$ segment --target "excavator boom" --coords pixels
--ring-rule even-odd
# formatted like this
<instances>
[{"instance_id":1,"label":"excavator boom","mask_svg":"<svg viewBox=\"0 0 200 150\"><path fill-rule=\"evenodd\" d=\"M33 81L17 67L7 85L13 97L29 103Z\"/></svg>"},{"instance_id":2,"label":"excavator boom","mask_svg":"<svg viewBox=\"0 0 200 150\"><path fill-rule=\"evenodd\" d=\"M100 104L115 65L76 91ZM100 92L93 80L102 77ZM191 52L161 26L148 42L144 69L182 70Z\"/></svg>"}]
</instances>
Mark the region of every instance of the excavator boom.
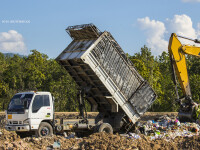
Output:
<instances>
[{"instance_id":1,"label":"excavator boom","mask_svg":"<svg viewBox=\"0 0 200 150\"><path fill-rule=\"evenodd\" d=\"M169 44L168 48L171 61L174 72L177 76L182 90L184 95L191 96L191 92L189 83L188 74L186 66L186 60L184 51L182 51L182 45L180 41L178 39L177 35L174 33L173 32L170 38L169 43Z\"/></svg>"},{"instance_id":2,"label":"excavator boom","mask_svg":"<svg viewBox=\"0 0 200 150\"><path fill-rule=\"evenodd\" d=\"M177 97L179 100L180 101L177 89L176 77L177 77L183 93L184 98L183 99L187 101L184 104L180 102L181 106L180 112L183 114L184 111L184 115L181 116L186 116L185 114L188 113L190 117L187 118L190 118L192 121L194 114L193 116L194 111L193 106L194 104L192 100L192 96L190 87L188 73L186 63L186 54L195 56L200 57L200 47L193 46L189 45L182 45L178 38L178 37L183 38L194 41L194 42L199 43L199 40L194 40L180 36L179 36L174 33L172 33L170 38L169 43L168 49L171 62L174 75L174 82L176 86L176 89Z\"/></svg>"}]
</instances>

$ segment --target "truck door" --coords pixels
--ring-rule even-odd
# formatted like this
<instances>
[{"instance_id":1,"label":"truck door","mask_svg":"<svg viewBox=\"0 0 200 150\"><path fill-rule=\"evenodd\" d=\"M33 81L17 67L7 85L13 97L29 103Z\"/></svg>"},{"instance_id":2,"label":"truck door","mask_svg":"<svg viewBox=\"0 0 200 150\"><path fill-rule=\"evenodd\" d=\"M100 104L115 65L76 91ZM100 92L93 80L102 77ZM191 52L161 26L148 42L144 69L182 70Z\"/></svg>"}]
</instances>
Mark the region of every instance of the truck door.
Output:
<instances>
[{"instance_id":1,"label":"truck door","mask_svg":"<svg viewBox=\"0 0 200 150\"><path fill-rule=\"evenodd\" d=\"M34 100L32 104L32 108L31 117L33 119L52 119L53 117L51 106L50 99L49 95L36 95L34 98Z\"/></svg>"}]
</instances>

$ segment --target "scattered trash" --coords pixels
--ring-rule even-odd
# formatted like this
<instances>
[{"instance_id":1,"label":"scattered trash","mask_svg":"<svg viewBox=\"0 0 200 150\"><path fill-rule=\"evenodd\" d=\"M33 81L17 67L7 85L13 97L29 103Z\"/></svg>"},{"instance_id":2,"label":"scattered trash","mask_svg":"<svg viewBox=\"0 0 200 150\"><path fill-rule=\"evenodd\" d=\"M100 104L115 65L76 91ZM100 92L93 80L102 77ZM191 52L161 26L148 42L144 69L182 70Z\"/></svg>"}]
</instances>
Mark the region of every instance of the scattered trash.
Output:
<instances>
[{"instance_id":1,"label":"scattered trash","mask_svg":"<svg viewBox=\"0 0 200 150\"><path fill-rule=\"evenodd\" d=\"M136 125L136 129L135 133L138 133L137 129L138 130L139 128L140 133L150 136L150 138L151 140L160 139L172 140L177 137L179 136L184 137L191 137L195 135L199 135L200 126L196 123L188 123L190 122L180 123L181 122L177 119L179 118L172 119L165 115L166 116L161 116L161 117L154 120L149 120L145 123L141 124L139 121Z\"/></svg>"},{"instance_id":2,"label":"scattered trash","mask_svg":"<svg viewBox=\"0 0 200 150\"><path fill-rule=\"evenodd\" d=\"M67 137L67 133L65 132L63 133L64 137Z\"/></svg>"},{"instance_id":3,"label":"scattered trash","mask_svg":"<svg viewBox=\"0 0 200 150\"><path fill-rule=\"evenodd\" d=\"M177 118L175 121L175 125L178 126L180 126L180 122Z\"/></svg>"},{"instance_id":4,"label":"scattered trash","mask_svg":"<svg viewBox=\"0 0 200 150\"><path fill-rule=\"evenodd\" d=\"M130 137L130 138L137 139L141 139L141 137L137 134L133 133L129 133Z\"/></svg>"},{"instance_id":5,"label":"scattered trash","mask_svg":"<svg viewBox=\"0 0 200 150\"><path fill-rule=\"evenodd\" d=\"M126 137L130 137L130 134L129 136L130 132L129 134L120 134L120 136Z\"/></svg>"},{"instance_id":6,"label":"scattered trash","mask_svg":"<svg viewBox=\"0 0 200 150\"><path fill-rule=\"evenodd\" d=\"M75 135L73 134L68 135L70 136L65 137L66 139L75 138Z\"/></svg>"},{"instance_id":7,"label":"scattered trash","mask_svg":"<svg viewBox=\"0 0 200 150\"><path fill-rule=\"evenodd\" d=\"M60 148L61 146L60 142L59 141L55 141L53 145L53 148Z\"/></svg>"}]
</instances>

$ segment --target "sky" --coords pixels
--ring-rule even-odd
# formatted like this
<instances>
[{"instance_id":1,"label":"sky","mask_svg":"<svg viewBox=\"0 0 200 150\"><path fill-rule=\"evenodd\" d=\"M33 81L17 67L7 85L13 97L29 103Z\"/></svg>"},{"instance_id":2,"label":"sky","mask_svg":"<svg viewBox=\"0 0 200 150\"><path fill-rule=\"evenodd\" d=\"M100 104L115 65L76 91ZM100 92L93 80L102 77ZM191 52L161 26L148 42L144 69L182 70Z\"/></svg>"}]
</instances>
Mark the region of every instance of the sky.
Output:
<instances>
[{"instance_id":1,"label":"sky","mask_svg":"<svg viewBox=\"0 0 200 150\"><path fill-rule=\"evenodd\" d=\"M30 50L35 49L42 53L46 54L51 58L56 58L67 46L72 40L66 32L65 30L68 26L92 23L98 27L101 31L109 31L113 36L125 52L131 55L140 52L140 48L145 45L151 49L153 55L158 56L164 51L167 51L170 34L174 32L180 35L191 38L200 38L200 15L199 17L200 0L139 0L80 0L36 0L0 0L0 52L7 53L16 53L24 55L30 54ZM195 44L184 40L180 40L184 44Z\"/></svg>"}]
</instances>

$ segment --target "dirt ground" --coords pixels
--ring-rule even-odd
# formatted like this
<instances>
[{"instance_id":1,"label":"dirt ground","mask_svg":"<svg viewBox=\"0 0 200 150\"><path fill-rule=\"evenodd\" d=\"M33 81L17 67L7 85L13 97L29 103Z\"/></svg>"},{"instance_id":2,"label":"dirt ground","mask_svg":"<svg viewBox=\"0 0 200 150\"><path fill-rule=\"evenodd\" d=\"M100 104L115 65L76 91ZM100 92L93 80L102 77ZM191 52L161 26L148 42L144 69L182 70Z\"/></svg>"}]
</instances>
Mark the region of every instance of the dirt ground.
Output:
<instances>
[{"instance_id":1,"label":"dirt ground","mask_svg":"<svg viewBox=\"0 0 200 150\"><path fill-rule=\"evenodd\" d=\"M25 149L29 150L34 149L34 150L45 149L52 149L54 141L59 141L61 146L60 148L63 149L73 149L94 150L98 149L107 150L118 150L116 149L129 150L163 150L194 149L194 150L199 149L200 149L200 136L194 136L189 138L187 137L178 137L173 140L169 141L163 140L165 139L150 140L149 137L141 135L141 139L137 139L137 140L130 138L124 137L117 134L113 135L114 134L99 133L95 133L89 136L90 137L78 138L79 139L73 138L67 139L62 136L55 136L43 138L28 137L21 139L17 136L15 132L9 132L5 131L4 135L1 135L0 145L0 149L18 149L22 150Z\"/></svg>"},{"instance_id":2,"label":"dirt ground","mask_svg":"<svg viewBox=\"0 0 200 150\"><path fill-rule=\"evenodd\" d=\"M18 149L22 150L25 149L29 150L34 149L53 149L53 145L55 141L60 143L61 146L60 149L75 149L92 150L96 149L111 150L119 149L134 150L159 150L166 149L164 150L192 149L197 150L195 149L200 149L200 136L197 135L192 137L177 137L173 140L169 140L161 139L151 140L149 136L140 135L141 139L138 139L122 136L118 134L94 133L88 137L78 138L72 138L68 139L61 135L53 135L52 137L40 138L31 137L21 138L14 132L9 132L2 129L3 125L1 123L0 138L0 149L7 149L11 150ZM142 121L145 121L157 117L167 114L165 113L147 113L142 117ZM70 113L56 113L57 118L65 116L66 118L75 117ZM0 119L3 124L4 120L4 113L0 113ZM166 113L172 117L177 115L177 113ZM96 113L92 113L90 117L95 117Z\"/></svg>"}]
</instances>

